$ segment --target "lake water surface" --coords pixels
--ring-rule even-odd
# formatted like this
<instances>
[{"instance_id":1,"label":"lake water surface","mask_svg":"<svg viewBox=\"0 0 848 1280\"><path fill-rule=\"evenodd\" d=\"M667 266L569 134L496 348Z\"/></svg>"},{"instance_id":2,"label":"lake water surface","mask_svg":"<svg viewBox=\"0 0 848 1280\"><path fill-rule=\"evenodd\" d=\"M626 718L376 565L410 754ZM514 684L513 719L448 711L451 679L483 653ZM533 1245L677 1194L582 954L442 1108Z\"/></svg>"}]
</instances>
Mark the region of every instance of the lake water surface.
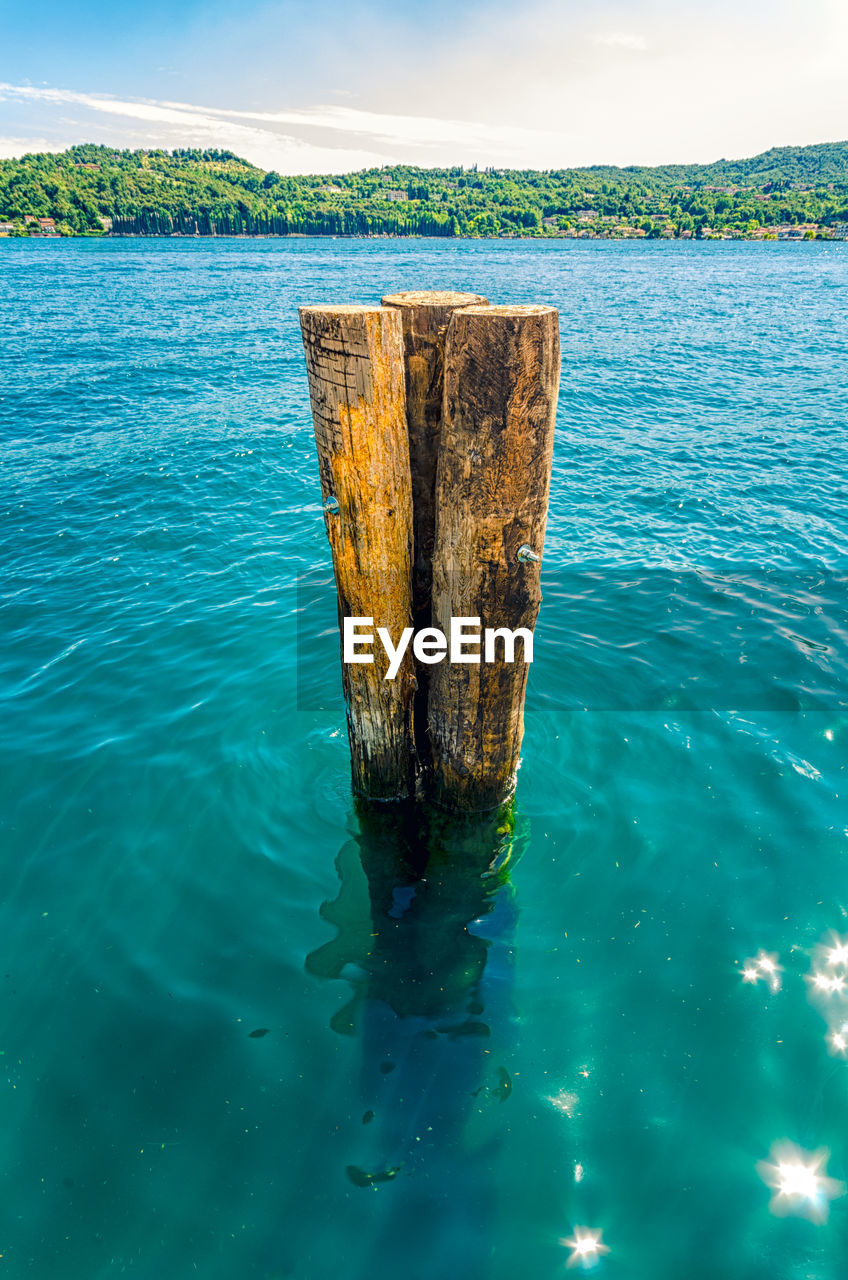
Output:
<instances>
[{"instance_id":1,"label":"lake water surface","mask_svg":"<svg viewBox=\"0 0 848 1280\"><path fill-rule=\"evenodd\" d=\"M6 1277L293 1280L560 1277L582 1231L602 1232L597 1274L623 1280L843 1280L848 1266L848 1199L824 1182L778 1193L762 1164L811 1163L826 1148L817 1173L848 1182L848 953L829 953L848 932L848 598L848 245L301 240L283 241L9 241L0 246L0 871L0 1252ZM298 613L297 578L329 569L296 305L303 302L368 301L405 288L454 288L560 308L563 372L540 615L518 795L518 856L502 877L475 885L441 866L419 883L399 871L385 842L360 834L352 801L336 637Z\"/></svg>"}]
</instances>

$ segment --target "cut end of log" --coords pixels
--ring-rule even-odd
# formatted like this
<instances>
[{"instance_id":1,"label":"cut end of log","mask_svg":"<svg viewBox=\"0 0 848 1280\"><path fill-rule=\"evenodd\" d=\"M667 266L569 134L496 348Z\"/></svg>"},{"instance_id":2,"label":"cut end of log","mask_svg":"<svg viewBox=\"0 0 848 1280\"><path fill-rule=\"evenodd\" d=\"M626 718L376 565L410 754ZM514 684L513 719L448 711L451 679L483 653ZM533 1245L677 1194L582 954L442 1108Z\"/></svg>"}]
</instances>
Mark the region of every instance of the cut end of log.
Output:
<instances>
[{"instance_id":1,"label":"cut end of log","mask_svg":"<svg viewBox=\"0 0 848 1280\"><path fill-rule=\"evenodd\" d=\"M374 304L320 304L316 305L303 305L298 308L301 319L314 315L327 316L338 315L342 316L357 315L371 315L383 313L387 308L383 306Z\"/></svg>"},{"instance_id":2,"label":"cut end of log","mask_svg":"<svg viewBox=\"0 0 848 1280\"><path fill-rule=\"evenodd\" d=\"M538 316L550 314L558 315L557 308L541 304L488 305L470 304L462 308L463 315L482 315L493 318L499 317L520 319L530 316Z\"/></svg>"},{"instance_id":3,"label":"cut end of log","mask_svg":"<svg viewBox=\"0 0 848 1280\"><path fill-rule=\"evenodd\" d=\"M407 291L383 297L382 302L384 306L404 308L430 308L434 309L466 307L472 305L483 305L487 302L484 296L471 293L448 291Z\"/></svg>"}]
</instances>

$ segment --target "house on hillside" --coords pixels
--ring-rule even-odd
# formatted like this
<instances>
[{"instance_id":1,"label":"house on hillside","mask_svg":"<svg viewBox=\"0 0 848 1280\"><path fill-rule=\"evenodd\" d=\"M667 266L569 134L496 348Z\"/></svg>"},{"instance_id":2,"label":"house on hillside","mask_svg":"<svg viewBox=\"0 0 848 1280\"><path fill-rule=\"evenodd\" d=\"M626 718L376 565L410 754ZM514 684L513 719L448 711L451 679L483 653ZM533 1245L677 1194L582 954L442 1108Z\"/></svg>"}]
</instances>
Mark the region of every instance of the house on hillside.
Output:
<instances>
[{"instance_id":1,"label":"house on hillside","mask_svg":"<svg viewBox=\"0 0 848 1280\"><path fill-rule=\"evenodd\" d=\"M783 224L777 228L777 236L778 240L800 241L806 238L812 238L819 232L819 224L807 224L791 225Z\"/></svg>"}]
</instances>

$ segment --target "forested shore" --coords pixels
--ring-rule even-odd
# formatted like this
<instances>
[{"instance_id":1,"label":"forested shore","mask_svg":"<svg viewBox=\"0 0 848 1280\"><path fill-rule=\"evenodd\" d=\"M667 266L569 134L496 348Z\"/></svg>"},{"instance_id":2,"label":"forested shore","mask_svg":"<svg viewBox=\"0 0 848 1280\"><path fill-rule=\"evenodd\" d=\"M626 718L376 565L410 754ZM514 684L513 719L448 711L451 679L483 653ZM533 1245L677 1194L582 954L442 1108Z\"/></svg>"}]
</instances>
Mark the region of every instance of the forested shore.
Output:
<instances>
[{"instance_id":1,"label":"forested shore","mask_svg":"<svg viewBox=\"0 0 848 1280\"><path fill-rule=\"evenodd\" d=\"M0 236L128 235L163 236L345 236L675 238L845 238L848 233L848 142L773 149L753 158L702 165L616 168L603 166L548 171L463 168L435 169L395 166L341 175L288 176L262 170L226 150L125 151L92 144L0 161Z\"/></svg>"}]
</instances>

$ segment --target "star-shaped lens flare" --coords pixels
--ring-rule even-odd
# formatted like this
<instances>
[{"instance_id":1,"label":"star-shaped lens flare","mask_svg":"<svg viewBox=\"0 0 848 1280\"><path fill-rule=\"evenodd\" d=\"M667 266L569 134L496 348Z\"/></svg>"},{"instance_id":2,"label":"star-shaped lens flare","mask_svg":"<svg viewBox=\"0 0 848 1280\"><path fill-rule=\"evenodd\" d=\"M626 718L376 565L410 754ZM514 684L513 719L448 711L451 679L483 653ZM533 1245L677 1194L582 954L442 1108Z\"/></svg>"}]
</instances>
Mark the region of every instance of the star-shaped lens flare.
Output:
<instances>
[{"instance_id":1,"label":"star-shaped lens flare","mask_svg":"<svg viewBox=\"0 0 848 1280\"><path fill-rule=\"evenodd\" d=\"M841 965L842 966L848 965L848 942L834 933L832 935L832 945L828 948L826 956L826 963L831 966Z\"/></svg>"},{"instance_id":2,"label":"star-shaped lens flare","mask_svg":"<svg viewBox=\"0 0 848 1280\"><path fill-rule=\"evenodd\" d=\"M811 966L806 978L810 1000L818 1009L827 1024L828 1030L826 1041L830 1055L848 1057L848 1022L845 1017L848 1006L848 939L831 929L810 952Z\"/></svg>"},{"instance_id":3,"label":"star-shaped lens flare","mask_svg":"<svg viewBox=\"0 0 848 1280\"><path fill-rule=\"evenodd\" d=\"M609 1252L608 1246L604 1245L601 1239L603 1233L599 1230L589 1230L585 1228L576 1227L572 1238L561 1240L562 1245L572 1250L565 1266L570 1267L578 1266L588 1270L596 1265L602 1255Z\"/></svg>"},{"instance_id":4,"label":"star-shaped lens flare","mask_svg":"<svg viewBox=\"0 0 848 1280\"><path fill-rule=\"evenodd\" d=\"M841 995L845 993L846 985L846 980L844 975L834 975L819 971L812 973L811 978L814 987L817 991L832 995Z\"/></svg>"},{"instance_id":5,"label":"star-shaped lens flare","mask_svg":"<svg viewBox=\"0 0 848 1280\"><path fill-rule=\"evenodd\" d=\"M837 1055L848 1056L848 1023L843 1023L840 1028L831 1033L829 1040L832 1052Z\"/></svg>"},{"instance_id":6,"label":"star-shaped lens flare","mask_svg":"<svg viewBox=\"0 0 848 1280\"><path fill-rule=\"evenodd\" d=\"M742 969L742 977L744 982L755 984L761 979L766 981L773 994L781 990L783 968L778 962L778 953L769 953L761 949L754 958L746 960Z\"/></svg>"},{"instance_id":7,"label":"star-shaped lens flare","mask_svg":"<svg viewBox=\"0 0 848 1280\"><path fill-rule=\"evenodd\" d=\"M813 1153L804 1150L791 1143L785 1142L773 1145L769 1161L760 1161L757 1165L758 1174L774 1192L769 1205L772 1212L780 1216L791 1214L803 1216L817 1223L825 1222L829 1213L830 1201L845 1194L846 1183L826 1176L825 1169L830 1154L824 1147Z\"/></svg>"}]
</instances>

